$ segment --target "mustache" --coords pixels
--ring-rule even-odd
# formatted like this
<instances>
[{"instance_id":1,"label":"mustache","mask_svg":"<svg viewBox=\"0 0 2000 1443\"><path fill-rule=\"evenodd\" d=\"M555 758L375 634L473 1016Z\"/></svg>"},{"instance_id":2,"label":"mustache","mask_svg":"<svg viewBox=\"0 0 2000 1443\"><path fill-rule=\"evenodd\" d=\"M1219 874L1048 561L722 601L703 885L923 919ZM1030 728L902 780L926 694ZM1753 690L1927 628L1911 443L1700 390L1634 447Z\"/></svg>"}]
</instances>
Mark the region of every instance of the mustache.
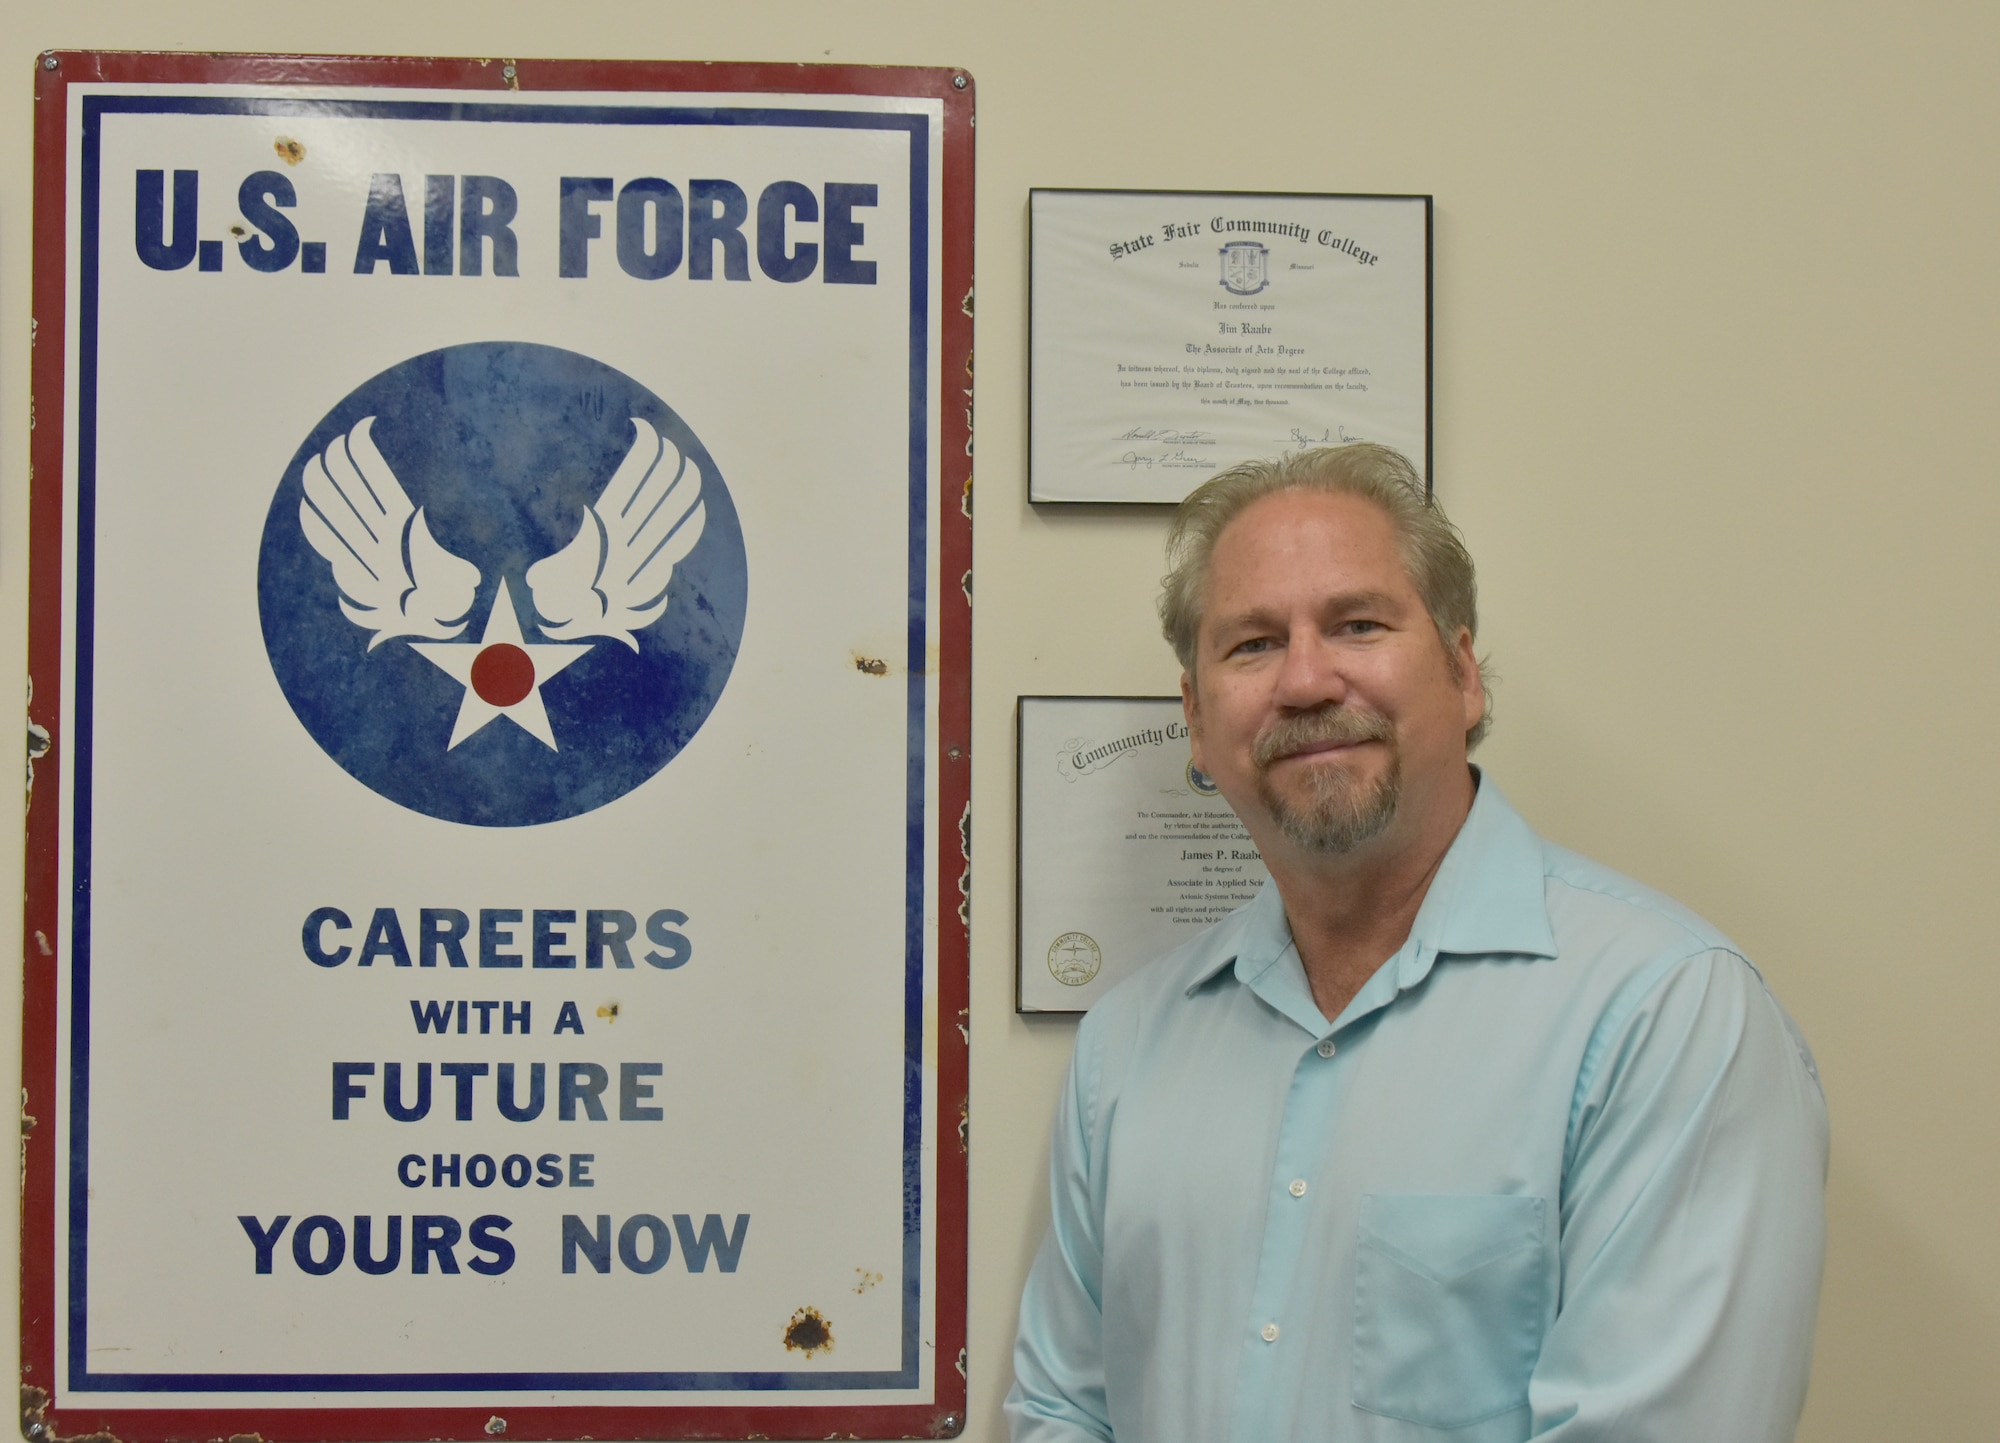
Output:
<instances>
[{"instance_id":1,"label":"mustache","mask_svg":"<svg viewBox=\"0 0 2000 1443\"><path fill-rule=\"evenodd\" d=\"M1331 707L1279 720L1258 737L1251 756L1258 767L1263 768L1286 756L1323 743L1352 744L1371 741L1390 741L1393 734L1387 719L1377 714L1340 707Z\"/></svg>"}]
</instances>

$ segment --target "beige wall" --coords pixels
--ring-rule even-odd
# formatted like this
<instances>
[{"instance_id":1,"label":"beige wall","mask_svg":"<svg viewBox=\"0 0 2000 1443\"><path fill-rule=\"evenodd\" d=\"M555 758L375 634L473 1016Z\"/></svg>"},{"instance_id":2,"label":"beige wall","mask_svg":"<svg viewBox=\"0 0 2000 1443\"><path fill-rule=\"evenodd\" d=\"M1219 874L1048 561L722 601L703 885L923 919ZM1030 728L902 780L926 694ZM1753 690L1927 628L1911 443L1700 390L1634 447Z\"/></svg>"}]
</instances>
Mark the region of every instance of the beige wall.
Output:
<instances>
[{"instance_id":1,"label":"beige wall","mask_svg":"<svg viewBox=\"0 0 2000 1443\"><path fill-rule=\"evenodd\" d=\"M0 0L0 674L23 674L32 56L44 46L953 63L977 76L979 336L970 1438L997 1439L1018 1282L1044 1219L1042 1141L1072 1027L1012 1015L1012 701L1019 692L1169 691L1176 673L1147 620L1163 520L1152 513L1037 514L1024 503L1025 200L1029 185L1431 192L1436 196L1436 478L1484 566L1487 642L1503 676L1487 767L1545 833L1676 893L1745 943L1815 1043L1832 1104L1831 1249L1805 1440L1985 1439L2000 1416L2000 1127L2000 975L1994 968L2000 777L1984 745L2000 698L1994 421L1999 414L2000 8L1990 4L1416 4L887 0L876 4L484 3ZM0 877L20 876L10 835Z\"/></svg>"}]
</instances>

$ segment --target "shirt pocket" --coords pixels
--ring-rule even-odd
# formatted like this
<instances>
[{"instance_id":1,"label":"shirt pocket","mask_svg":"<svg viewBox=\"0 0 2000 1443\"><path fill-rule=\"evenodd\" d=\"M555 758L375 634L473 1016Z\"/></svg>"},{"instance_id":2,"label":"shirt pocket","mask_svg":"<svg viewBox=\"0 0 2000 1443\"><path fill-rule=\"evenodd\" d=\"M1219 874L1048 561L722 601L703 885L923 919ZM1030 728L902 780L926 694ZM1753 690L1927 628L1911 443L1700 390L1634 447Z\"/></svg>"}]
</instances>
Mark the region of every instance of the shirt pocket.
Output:
<instances>
[{"instance_id":1,"label":"shirt pocket","mask_svg":"<svg viewBox=\"0 0 2000 1443\"><path fill-rule=\"evenodd\" d=\"M1369 1195L1363 1198L1357 1244L1352 1382L1355 1407L1430 1428L1456 1429L1527 1405L1529 1377L1540 1351L1550 1281L1545 1233L1546 1203L1541 1197L1509 1195Z\"/></svg>"}]
</instances>

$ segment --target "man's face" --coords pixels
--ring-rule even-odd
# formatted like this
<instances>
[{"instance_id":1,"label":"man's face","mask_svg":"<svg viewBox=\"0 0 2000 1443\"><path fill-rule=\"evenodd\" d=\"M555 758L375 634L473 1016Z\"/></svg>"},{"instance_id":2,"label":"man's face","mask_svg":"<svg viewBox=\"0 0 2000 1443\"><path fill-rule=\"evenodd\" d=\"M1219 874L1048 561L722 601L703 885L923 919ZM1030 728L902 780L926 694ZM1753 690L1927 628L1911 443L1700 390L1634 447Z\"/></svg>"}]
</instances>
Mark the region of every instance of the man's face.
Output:
<instances>
[{"instance_id":1,"label":"man's face","mask_svg":"<svg viewBox=\"0 0 2000 1443\"><path fill-rule=\"evenodd\" d=\"M1274 830L1305 851L1350 853L1404 823L1404 831L1460 794L1466 759L1464 735L1485 707L1469 635L1455 639L1456 669L1405 570L1388 515L1369 500L1347 495L1288 490L1255 501L1226 527L1212 553L1196 650L1196 673L1182 682L1197 766L1213 778L1260 843Z\"/></svg>"}]
</instances>

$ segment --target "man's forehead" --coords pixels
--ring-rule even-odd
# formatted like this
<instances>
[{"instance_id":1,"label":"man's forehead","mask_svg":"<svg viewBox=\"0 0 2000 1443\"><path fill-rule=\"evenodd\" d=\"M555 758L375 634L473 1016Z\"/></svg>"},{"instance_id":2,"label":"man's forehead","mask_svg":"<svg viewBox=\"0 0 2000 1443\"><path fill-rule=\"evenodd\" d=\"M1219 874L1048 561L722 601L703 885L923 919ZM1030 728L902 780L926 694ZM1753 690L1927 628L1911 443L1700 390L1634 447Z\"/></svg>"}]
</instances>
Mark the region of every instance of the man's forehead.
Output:
<instances>
[{"instance_id":1,"label":"man's forehead","mask_svg":"<svg viewBox=\"0 0 2000 1443\"><path fill-rule=\"evenodd\" d=\"M1340 585L1344 577L1354 584L1341 589L1413 590L1393 517L1368 496L1292 488L1258 498L1229 521L1219 533L1209 559L1207 586L1212 598L1218 581L1232 591L1266 581L1322 579L1329 585Z\"/></svg>"}]
</instances>

